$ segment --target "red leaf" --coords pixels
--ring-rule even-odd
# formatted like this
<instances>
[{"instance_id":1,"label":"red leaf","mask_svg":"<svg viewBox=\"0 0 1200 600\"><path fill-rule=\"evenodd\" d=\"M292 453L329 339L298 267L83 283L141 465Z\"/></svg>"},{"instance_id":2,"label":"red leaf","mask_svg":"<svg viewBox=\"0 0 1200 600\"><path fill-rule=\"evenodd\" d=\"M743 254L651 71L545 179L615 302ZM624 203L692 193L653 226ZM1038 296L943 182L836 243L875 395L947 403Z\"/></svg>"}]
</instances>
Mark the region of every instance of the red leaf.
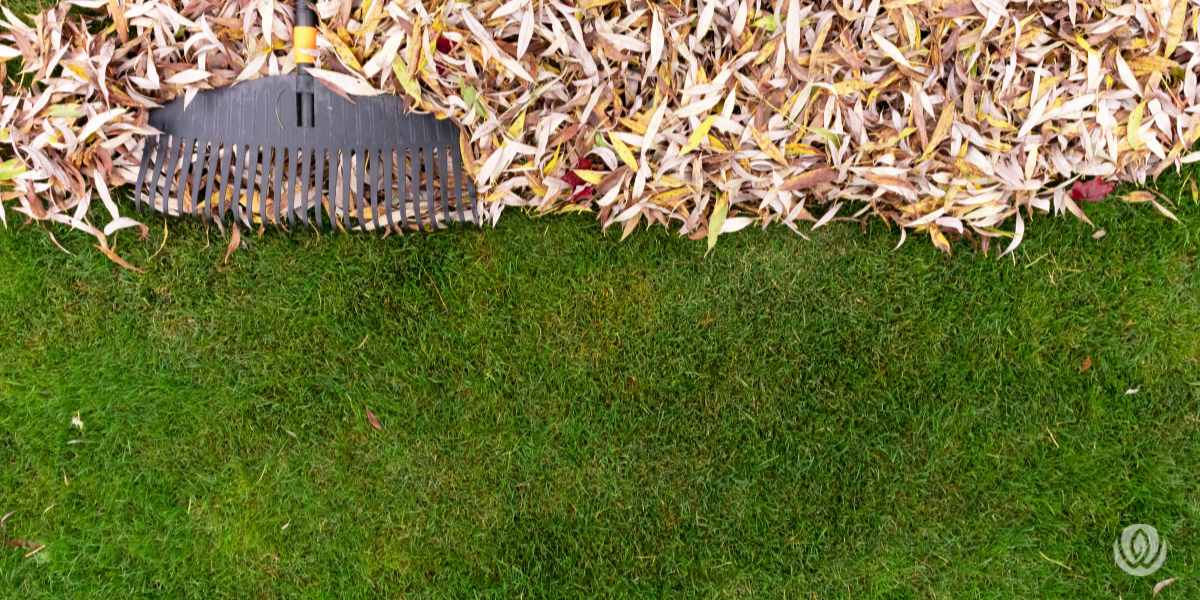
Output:
<instances>
[{"instance_id":1,"label":"red leaf","mask_svg":"<svg viewBox=\"0 0 1200 600\"><path fill-rule=\"evenodd\" d=\"M439 52L444 54L448 54L454 48L454 44L447 38L443 36L439 35L436 41L436 47Z\"/></svg>"},{"instance_id":2,"label":"red leaf","mask_svg":"<svg viewBox=\"0 0 1200 600\"><path fill-rule=\"evenodd\" d=\"M1115 187L1115 183L1105 183L1101 178L1095 178L1085 183L1077 180L1071 190L1071 198L1076 201L1100 202Z\"/></svg>"},{"instance_id":3,"label":"red leaf","mask_svg":"<svg viewBox=\"0 0 1200 600\"><path fill-rule=\"evenodd\" d=\"M5 540L3 545L26 549L33 549L42 545L37 542L25 540Z\"/></svg>"},{"instance_id":4,"label":"red leaf","mask_svg":"<svg viewBox=\"0 0 1200 600\"><path fill-rule=\"evenodd\" d=\"M366 409L366 413L369 420L372 426L376 429L382 431L382 427L373 413L368 409Z\"/></svg>"},{"instance_id":5,"label":"red leaf","mask_svg":"<svg viewBox=\"0 0 1200 600\"><path fill-rule=\"evenodd\" d=\"M590 185L576 193L570 198L570 202L574 203L578 203L582 199L591 195L594 190L593 186Z\"/></svg>"}]
</instances>

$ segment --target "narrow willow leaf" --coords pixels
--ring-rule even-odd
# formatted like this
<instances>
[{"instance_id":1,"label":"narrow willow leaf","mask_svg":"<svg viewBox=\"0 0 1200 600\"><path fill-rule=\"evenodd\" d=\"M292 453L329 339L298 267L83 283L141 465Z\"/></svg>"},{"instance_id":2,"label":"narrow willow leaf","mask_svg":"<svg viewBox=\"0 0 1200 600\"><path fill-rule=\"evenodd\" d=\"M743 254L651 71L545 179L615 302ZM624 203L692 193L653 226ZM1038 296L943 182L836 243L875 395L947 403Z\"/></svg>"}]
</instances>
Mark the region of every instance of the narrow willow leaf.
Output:
<instances>
[{"instance_id":1,"label":"narrow willow leaf","mask_svg":"<svg viewBox=\"0 0 1200 600\"><path fill-rule=\"evenodd\" d=\"M686 145L681 148L679 155L683 156L699 147L707 137L709 132L717 116L713 115L704 120L700 125L689 137Z\"/></svg>"},{"instance_id":2,"label":"narrow willow leaf","mask_svg":"<svg viewBox=\"0 0 1200 600\"><path fill-rule=\"evenodd\" d=\"M712 215L709 220L707 238L708 242L708 251L710 251L715 247L721 228L724 224L729 209L729 205L724 195L718 195L716 203Z\"/></svg>"}]
</instances>

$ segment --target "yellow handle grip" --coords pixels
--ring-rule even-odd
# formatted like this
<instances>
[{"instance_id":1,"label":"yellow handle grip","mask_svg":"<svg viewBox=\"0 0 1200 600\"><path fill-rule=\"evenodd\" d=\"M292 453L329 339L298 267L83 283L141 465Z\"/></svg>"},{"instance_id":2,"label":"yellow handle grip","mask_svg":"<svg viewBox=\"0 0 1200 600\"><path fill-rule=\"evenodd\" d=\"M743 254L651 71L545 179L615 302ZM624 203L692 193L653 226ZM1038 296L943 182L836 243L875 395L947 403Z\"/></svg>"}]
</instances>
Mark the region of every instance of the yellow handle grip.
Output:
<instances>
[{"instance_id":1,"label":"yellow handle grip","mask_svg":"<svg viewBox=\"0 0 1200 600\"><path fill-rule=\"evenodd\" d=\"M312 56L300 50L316 50L316 28L300 26L294 28L294 46L295 62L298 64L313 64L314 60Z\"/></svg>"}]
</instances>

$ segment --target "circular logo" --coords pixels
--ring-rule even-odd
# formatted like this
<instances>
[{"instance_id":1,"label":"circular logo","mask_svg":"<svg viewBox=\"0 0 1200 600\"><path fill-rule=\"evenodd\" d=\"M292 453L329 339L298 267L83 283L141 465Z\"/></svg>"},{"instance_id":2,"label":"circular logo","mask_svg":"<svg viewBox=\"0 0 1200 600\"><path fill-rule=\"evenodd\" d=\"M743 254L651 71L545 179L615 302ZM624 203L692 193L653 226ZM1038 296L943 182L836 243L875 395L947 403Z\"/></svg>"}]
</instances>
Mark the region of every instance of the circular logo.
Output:
<instances>
[{"instance_id":1,"label":"circular logo","mask_svg":"<svg viewBox=\"0 0 1200 600\"><path fill-rule=\"evenodd\" d=\"M1161 539L1155 527L1143 524L1135 524L1124 529L1119 539L1114 542L1113 550L1116 563L1124 571L1129 574L1140 577L1154 573L1162 566L1165 561L1167 553L1167 543Z\"/></svg>"}]
</instances>

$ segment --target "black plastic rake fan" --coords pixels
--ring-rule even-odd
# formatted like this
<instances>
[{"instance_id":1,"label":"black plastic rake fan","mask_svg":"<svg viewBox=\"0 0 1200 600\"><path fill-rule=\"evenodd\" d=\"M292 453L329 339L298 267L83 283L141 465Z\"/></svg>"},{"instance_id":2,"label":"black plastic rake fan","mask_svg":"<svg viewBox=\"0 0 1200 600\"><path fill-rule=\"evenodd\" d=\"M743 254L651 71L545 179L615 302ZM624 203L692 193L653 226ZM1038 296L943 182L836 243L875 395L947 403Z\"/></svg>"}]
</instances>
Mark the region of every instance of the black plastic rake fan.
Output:
<instances>
[{"instance_id":1,"label":"black plastic rake fan","mask_svg":"<svg viewBox=\"0 0 1200 600\"><path fill-rule=\"evenodd\" d=\"M140 209L143 194L152 209L175 215L189 214L224 221L229 212L236 223L310 224L310 213L315 213L315 226L335 226L340 213L342 229L377 230L381 228L409 230L437 229L452 221L479 223L475 183L464 174L459 141L460 129L452 122L424 114L406 114L399 96L356 97L352 103L316 82L303 65L296 76L273 76L197 94L187 109L180 98L150 112L149 124L163 133L145 142L134 191L135 205ZM297 6L296 46L315 45L315 17L306 1ZM297 63L309 57L297 52Z\"/></svg>"}]
</instances>

